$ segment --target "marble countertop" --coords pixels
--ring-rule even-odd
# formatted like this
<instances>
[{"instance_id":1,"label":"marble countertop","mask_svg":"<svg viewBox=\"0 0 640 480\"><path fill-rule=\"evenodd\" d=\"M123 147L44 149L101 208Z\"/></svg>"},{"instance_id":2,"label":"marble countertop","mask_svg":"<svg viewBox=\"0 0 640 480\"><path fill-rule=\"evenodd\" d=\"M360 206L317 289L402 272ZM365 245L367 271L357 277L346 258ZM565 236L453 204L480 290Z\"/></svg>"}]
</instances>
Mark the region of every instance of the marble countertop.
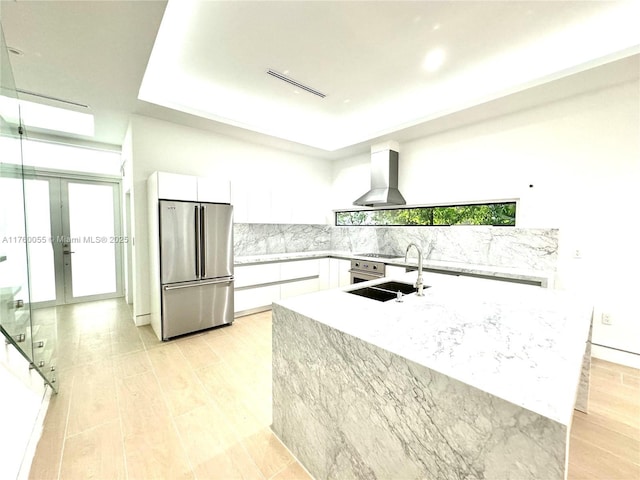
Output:
<instances>
[{"instance_id":1,"label":"marble countertop","mask_svg":"<svg viewBox=\"0 0 640 480\"><path fill-rule=\"evenodd\" d=\"M422 268L448 272L492 277L533 282L538 282L545 287L553 283L555 272L528 270L515 268L483 265L479 265L449 261L425 260ZM404 267L417 267L417 261L416 257L410 257L406 263L403 257L388 259L375 259L368 257L363 257L347 251L310 251L308 252L294 252L234 257L235 265L244 265L318 258L362 259L379 261L389 265Z\"/></svg>"},{"instance_id":2,"label":"marble countertop","mask_svg":"<svg viewBox=\"0 0 640 480\"><path fill-rule=\"evenodd\" d=\"M301 260L315 258L325 258L333 256L333 252L329 251L310 251L306 252L287 252L272 254L251 255L243 256L234 256L234 264L238 266L243 265L276 262L296 260Z\"/></svg>"},{"instance_id":3,"label":"marble countertop","mask_svg":"<svg viewBox=\"0 0 640 480\"><path fill-rule=\"evenodd\" d=\"M493 281L470 277L435 274L426 272L424 276L425 296L407 295L402 302L380 302L348 293L346 291L388 280L375 280L339 289L327 290L283 300L278 303L305 316L508 401L569 426L572 417L592 315L592 307L587 300L561 291L520 284ZM393 279L401 281L414 282L418 272L411 272Z\"/></svg>"}]
</instances>

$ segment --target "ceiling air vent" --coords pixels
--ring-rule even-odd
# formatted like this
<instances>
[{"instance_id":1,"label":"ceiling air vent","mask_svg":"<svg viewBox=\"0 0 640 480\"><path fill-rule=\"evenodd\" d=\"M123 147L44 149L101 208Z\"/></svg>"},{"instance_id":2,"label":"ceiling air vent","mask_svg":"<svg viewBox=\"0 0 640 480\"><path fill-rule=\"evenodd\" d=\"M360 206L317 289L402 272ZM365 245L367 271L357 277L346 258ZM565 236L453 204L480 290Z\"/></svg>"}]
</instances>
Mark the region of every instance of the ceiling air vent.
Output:
<instances>
[{"instance_id":1,"label":"ceiling air vent","mask_svg":"<svg viewBox=\"0 0 640 480\"><path fill-rule=\"evenodd\" d=\"M271 69L267 69L267 74L279 79L292 85L322 98L326 97L327 95L288 77L275 71Z\"/></svg>"},{"instance_id":2,"label":"ceiling air vent","mask_svg":"<svg viewBox=\"0 0 640 480\"><path fill-rule=\"evenodd\" d=\"M89 108L89 105L84 104L55 97L47 95L20 89L16 89L16 93L17 92L23 95L31 96L53 101L87 109Z\"/></svg>"}]
</instances>

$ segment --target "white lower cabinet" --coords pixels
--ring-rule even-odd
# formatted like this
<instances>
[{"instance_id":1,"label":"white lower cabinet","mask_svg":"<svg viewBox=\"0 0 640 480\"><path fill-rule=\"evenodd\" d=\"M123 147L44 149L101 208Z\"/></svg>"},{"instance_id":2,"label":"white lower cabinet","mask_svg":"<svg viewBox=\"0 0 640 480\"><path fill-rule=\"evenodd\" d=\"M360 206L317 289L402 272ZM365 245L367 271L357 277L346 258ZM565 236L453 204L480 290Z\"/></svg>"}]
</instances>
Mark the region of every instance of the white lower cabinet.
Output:
<instances>
[{"instance_id":1,"label":"white lower cabinet","mask_svg":"<svg viewBox=\"0 0 640 480\"><path fill-rule=\"evenodd\" d=\"M236 265L234 273L235 281L234 310L236 314L249 311L269 308L272 302L283 299L328 288L329 280L329 259L309 259L281 262L250 265Z\"/></svg>"},{"instance_id":2,"label":"white lower cabinet","mask_svg":"<svg viewBox=\"0 0 640 480\"><path fill-rule=\"evenodd\" d=\"M235 266L234 270L235 288L250 286L254 286L268 283L277 282L280 280L280 263L264 263L266 264L244 265Z\"/></svg>"},{"instance_id":3,"label":"white lower cabinet","mask_svg":"<svg viewBox=\"0 0 640 480\"><path fill-rule=\"evenodd\" d=\"M350 275L349 271L351 267L351 262L349 260L330 258L329 260L330 264L329 273L329 288L336 288L350 285Z\"/></svg>"},{"instance_id":4,"label":"white lower cabinet","mask_svg":"<svg viewBox=\"0 0 640 480\"><path fill-rule=\"evenodd\" d=\"M239 290L235 290L234 295L234 308L235 312L240 312L252 310L270 306L272 302L276 301L280 299L280 285L270 285L268 286L256 287Z\"/></svg>"},{"instance_id":5,"label":"white lower cabinet","mask_svg":"<svg viewBox=\"0 0 640 480\"><path fill-rule=\"evenodd\" d=\"M320 265L321 259L311 259L307 260L292 261L280 263L280 279L282 281L314 276L319 276L320 272Z\"/></svg>"},{"instance_id":6,"label":"white lower cabinet","mask_svg":"<svg viewBox=\"0 0 640 480\"><path fill-rule=\"evenodd\" d=\"M292 282L286 283L281 284L280 288L281 294L281 299L284 299L303 294L318 291L320 290L320 283L319 278L314 278L312 279Z\"/></svg>"}]
</instances>

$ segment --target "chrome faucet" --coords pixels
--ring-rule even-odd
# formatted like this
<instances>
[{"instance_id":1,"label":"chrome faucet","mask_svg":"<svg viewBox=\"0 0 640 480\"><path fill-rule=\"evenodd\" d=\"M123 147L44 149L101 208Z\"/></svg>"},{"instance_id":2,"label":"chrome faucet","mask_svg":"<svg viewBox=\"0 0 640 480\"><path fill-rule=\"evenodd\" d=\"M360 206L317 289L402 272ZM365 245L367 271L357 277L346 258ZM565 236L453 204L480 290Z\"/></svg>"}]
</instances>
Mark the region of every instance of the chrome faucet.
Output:
<instances>
[{"instance_id":1,"label":"chrome faucet","mask_svg":"<svg viewBox=\"0 0 640 480\"><path fill-rule=\"evenodd\" d=\"M415 247L418 253L418 274L416 282L414 286L417 288L417 296L424 296L423 289L424 283L423 285L422 269L423 263L422 250L418 245L414 243L410 243L407 247L405 255L405 263L407 262L407 258L409 251L412 246Z\"/></svg>"}]
</instances>

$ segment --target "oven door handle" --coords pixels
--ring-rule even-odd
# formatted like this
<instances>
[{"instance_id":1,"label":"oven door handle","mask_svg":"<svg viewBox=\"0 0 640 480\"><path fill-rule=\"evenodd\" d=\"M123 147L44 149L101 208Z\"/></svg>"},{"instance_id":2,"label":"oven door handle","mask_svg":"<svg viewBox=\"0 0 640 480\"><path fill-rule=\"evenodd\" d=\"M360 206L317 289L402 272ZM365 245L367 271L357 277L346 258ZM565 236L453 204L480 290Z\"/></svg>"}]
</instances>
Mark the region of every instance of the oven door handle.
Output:
<instances>
[{"instance_id":1,"label":"oven door handle","mask_svg":"<svg viewBox=\"0 0 640 480\"><path fill-rule=\"evenodd\" d=\"M350 269L348 272L352 274L357 274L365 276L369 276L377 278L383 278L385 273L381 273L377 272L373 273L368 271L356 270Z\"/></svg>"}]
</instances>

